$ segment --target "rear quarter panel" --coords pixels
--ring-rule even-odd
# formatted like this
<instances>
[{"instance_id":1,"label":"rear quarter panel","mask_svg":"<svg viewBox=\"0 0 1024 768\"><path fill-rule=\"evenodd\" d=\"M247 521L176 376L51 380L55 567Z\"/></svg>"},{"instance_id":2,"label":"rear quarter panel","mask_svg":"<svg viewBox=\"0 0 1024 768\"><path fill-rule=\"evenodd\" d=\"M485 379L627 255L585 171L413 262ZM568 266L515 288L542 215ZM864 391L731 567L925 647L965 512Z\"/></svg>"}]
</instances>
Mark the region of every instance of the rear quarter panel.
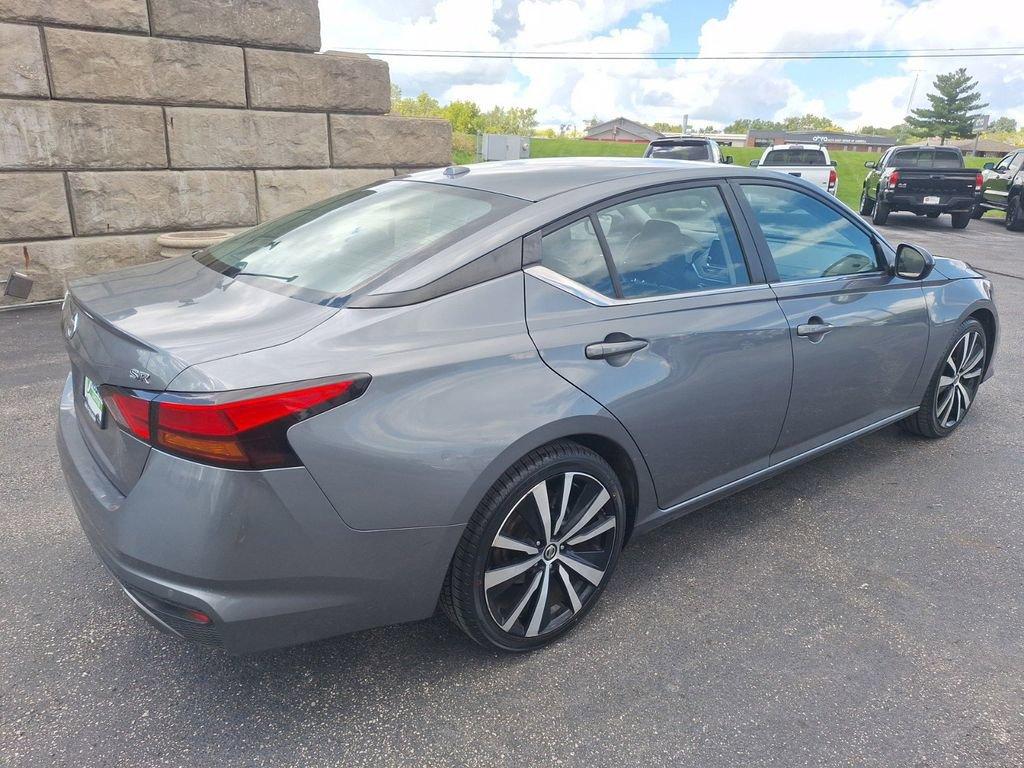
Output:
<instances>
[{"instance_id":1,"label":"rear quarter panel","mask_svg":"<svg viewBox=\"0 0 1024 768\"><path fill-rule=\"evenodd\" d=\"M294 449L347 525L360 530L465 524L489 488L512 463L540 445L571 434L596 434L615 441L629 453L637 472L641 505L654 504L649 474L627 432L600 405L544 366L526 330L522 271L425 302L390 309L347 309L293 343L192 368L175 382L175 389L227 389L365 372L373 377L368 389L359 399L295 425L287 435Z\"/></svg>"}]
</instances>

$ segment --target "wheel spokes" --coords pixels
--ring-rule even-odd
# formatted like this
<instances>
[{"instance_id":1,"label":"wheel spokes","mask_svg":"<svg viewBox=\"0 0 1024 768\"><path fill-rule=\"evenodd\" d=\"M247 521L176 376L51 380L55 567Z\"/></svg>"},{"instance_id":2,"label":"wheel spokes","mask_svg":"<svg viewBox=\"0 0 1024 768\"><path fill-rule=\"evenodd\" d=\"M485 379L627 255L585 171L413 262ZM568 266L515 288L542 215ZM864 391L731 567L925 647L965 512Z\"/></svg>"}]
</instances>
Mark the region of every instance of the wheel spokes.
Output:
<instances>
[{"instance_id":1,"label":"wheel spokes","mask_svg":"<svg viewBox=\"0 0 1024 768\"><path fill-rule=\"evenodd\" d=\"M503 535L499 533L495 538L492 547L521 552L530 555L538 555L540 550L535 546L529 543Z\"/></svg>"},{"instance_id":2,"label":"wheel spokes","mask_svg":"<svg viewBox=\"0 0 1024 768\"><path fill-rule=\"evenodd\" d=\"M540 583L540 593L535 607L533 612L529 626L526 631L526 637L533 637L539 634L541 624L545 614L548 610L548 600L550 581L550 573L551 569L550 565L546 565Z\"/></svg>"},{"instance_id":3,"label":"wheel spokes","mask_svg":"<svg viewBox=\"0 0 1024 768\"><path fill-rule=\"evenodd\" d=\"M542 481L533 488L531 492L536 505L541 523L545 545L551 541L552 529L550 511L550 503L547 491L547 486L546 481Z\"/></svg>"},{"instance_id":4,"label":"wheel spokes","mask_svg":"<svg viewBox=\"0 0 1024 768\"><path fill-rule=\"evenodd\" d=\"M568 532L561 537L562 542L572 537L586 525L610 500L610 496L606 489L602 486L597 496Z\"/></svg>"},{"instance_id":5,"label":"wheel spokes","mask_svg":"<svg viewBox=\"0 0 1024 768\"><path fill-rule=\"evenodd\" d=\"M562 495L561 500L558 517L552 529L553 536L557 535L565 518L568 508L574 478L576 477L576 473L570 472L564 475Z\"/></svg>"},{"instance_id":6,"label":"wheel spokes","mask_svg":"<svg viewBox=\"0 0 1024 768\"><path fill-rule=\"evenodd\" d=\"M574 546L587 541L615 527L615 517L608 517L599 523L578 534L566 542L568 546Z\"/></svg>"},{"instance_id":7,"label":"wheel spokes","mask_svg":"<svg viewBox=\"0 0 1024 768\"><path fill-rule=\"evenodd\" d=\"M487 591L525 572L538 563L541 559L541 555L537 555L515 564L490 570L485 573L484 580L484 589Z\"/></svg>"},{"instance_id":8,"label":"wheel spokes","mask_svg":"<svg viewBox=\"0 0 1024 768\"><path fill-rule=\"evenodd\" d=\"M520 600L510 613L509 616L501 626L502 629L507 632L513 627L523 612L532 596L533 596L541 582L542 573L538 571L528 588Z\"/></svg>"},{"instance_id":9,"label":"wheel spokes","mask_svg":"<svg viewBox=\"0 0 1024 768\"><path fill-rule=\"evenodd\" d=\"M604 571L596 568L569 554L563 552L559 554L559 560L595 586L599 584L604 575Z\"/></svg>"},{"instance_id":10,"label":"wheel spokes","mask_svg":"<svg viewBox=\"0 0 1024 768\"><path fill-rule=\"evenodd\" d=\"M573 586L567 569L565 565L560 562L558 572L564 586L567 595L570 601L573 613L577 613L581 608L582 604L578 594Z\"/></svg>"}]
</instances>

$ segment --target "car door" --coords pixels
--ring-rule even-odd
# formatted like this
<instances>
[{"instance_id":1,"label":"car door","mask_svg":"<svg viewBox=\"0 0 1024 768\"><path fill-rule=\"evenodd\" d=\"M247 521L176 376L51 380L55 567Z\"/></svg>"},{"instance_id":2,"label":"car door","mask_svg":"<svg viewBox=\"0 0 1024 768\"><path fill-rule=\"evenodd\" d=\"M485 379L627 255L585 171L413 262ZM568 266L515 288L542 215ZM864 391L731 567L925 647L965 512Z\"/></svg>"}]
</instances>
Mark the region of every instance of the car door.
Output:
<instances>
[{"instance_id":1,"label":"car door","mask_svg":"<svg viewBox=\"0 0 1024 768\"><path fill-rule=\"evenodd\" d=\"M544 361L555 371L599 402L623 424L640 448L651 471L660 506L669 507L766 467L782 426L791 385L792 355L787 322L764 277L745 223L735 223L735 200L727 184L706 182L640 192L604 203L559 221L527 238L526 299L528 329Z\"/></svg>"},{"instance_id":2,"label":"car door","mask_svg":"<svg viewBox=\"0 0 1024 768\"><path fill-rule=\"evenodd\" d=\"M928 339L929 325L924 293L919 283L894 276L889 270L884 243L844 208L812 190L772 181L743 181L735 184L741 204L745 207L768 280L786 316L792 337L794 368L792 394L787 417L772 461L782 461L915 406L912 393L921 370Z\"/></svg>"},{"instance_id":3,"label":"car door","mask_svg":"<svg viewBox=\"0 0 1024 768\"><path fill-rule=\"evenodd\" d=\"M994 169L983 172L985 178L983 196L985 202L1002 208L1006 206L1011 179L1024 160L1024 152L1010 153L1000 160Z\"/></svg>"}]
</instances>

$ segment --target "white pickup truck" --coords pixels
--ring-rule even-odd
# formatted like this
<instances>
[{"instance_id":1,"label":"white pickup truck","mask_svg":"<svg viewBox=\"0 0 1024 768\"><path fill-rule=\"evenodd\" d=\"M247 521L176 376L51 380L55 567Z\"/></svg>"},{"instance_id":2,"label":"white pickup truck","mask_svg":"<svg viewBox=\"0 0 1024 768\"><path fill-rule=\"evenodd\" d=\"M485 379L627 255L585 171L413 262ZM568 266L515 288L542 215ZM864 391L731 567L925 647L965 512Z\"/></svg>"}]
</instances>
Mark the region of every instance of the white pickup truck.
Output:
<instances>
[{"instance_id":1,"label":"white pickup truck","mask_svg":"<svg viewBox=\"0 0 1024 768\"><path fill-rule=\"evenodd\" d=\"M837 195L838 179L835 163L831 160L828 151L824 146L804 144L785 144L767 147L760 160L754 160L750 162L751 167L760 167L784 173L807 180L833 196Z\"/></svg>"}]
</instances>

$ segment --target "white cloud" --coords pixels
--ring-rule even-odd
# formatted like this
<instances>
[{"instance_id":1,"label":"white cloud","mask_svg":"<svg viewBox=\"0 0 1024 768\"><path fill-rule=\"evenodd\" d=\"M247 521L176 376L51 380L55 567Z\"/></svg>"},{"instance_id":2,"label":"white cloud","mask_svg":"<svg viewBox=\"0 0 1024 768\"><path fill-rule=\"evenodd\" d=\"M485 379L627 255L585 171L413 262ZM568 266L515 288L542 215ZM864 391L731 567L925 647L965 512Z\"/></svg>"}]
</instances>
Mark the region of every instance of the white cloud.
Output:
<instances>
[{"instance_id":1,"label":"white cloud","mask_svg":"<svg viewBox=\"0 0 1024 768\"><path fill-rule=\"evenodd\" d=\"M388 57L393 79L409 94L425 89L442 100L470 98L486 108L497 104L535 106L543 123L578 122L594 115L607 118L621 114L643 120L678 122L685 111L694 123L725 123L742 116L775 118L808 112L824 114L826 97L835 103L834 93L804 92L781 61L574 61ZM548 51L653 52L668 50L671 37L665 0L381 0L320 0L324 48L445 49L496 51ZM722 18L710 18L702 25L698 41L702 58L734 52L842 49L859 50L1021 45L1019 30L1024 27L1024 4L1002 3L998 14L972 14L966 24L963 0L923 0L909 5L897 0L774 0L735 0ZM898 62L901 74L878 76L876 67L864 66L865 79L842 97L845 107L831 116L853 128L866 123L890 125L902 119L915 70L921 75L915 105L920 106L935 74L965 65L978 80L993 115L1009 114L1024 122L1024 57L993 59L906 59Z\"/></svg>"}]
</instances>

